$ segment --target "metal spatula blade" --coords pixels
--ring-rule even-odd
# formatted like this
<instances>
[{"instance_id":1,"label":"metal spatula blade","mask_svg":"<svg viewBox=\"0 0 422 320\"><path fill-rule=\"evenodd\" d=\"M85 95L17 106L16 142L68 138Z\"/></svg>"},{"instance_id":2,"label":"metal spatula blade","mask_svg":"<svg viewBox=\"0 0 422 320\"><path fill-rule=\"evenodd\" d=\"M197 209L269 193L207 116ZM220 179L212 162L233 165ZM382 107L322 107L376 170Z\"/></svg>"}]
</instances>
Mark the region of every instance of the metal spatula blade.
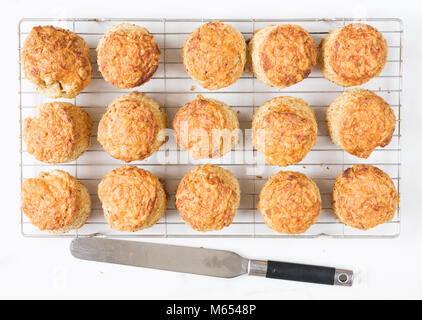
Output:
<instances>
[{"instance_id":1,"label":"metal spatula blade","mask_svg":"<svg viewBox=\"0 0 422 320\"><path fill-rule=\"evenodd\" d=\"M351 286L353 281L353 272L349 270L344 270L326 267L272 261L250 260L230 251L150 243L96 238L77 238L71 241L70 249L73 256L80 259L164 270L226 278L231 278L245 274L288 280L332 285Z\"/></svg>"},{"instance_id":2,"label":"metal spatula blade","mask_svg":"<svg viewBox=\"0 0 422 320\"><path fill-rule=\"evenodd\" d=\"M247 273L248 260L235 253L228 251L160 244L130 241L114 240L95 238L88 238L84 239L73 239L70 250L73 256L80 259L142 267L164 270L227 278L231 278Z\"/></svg>"}]
</instances>

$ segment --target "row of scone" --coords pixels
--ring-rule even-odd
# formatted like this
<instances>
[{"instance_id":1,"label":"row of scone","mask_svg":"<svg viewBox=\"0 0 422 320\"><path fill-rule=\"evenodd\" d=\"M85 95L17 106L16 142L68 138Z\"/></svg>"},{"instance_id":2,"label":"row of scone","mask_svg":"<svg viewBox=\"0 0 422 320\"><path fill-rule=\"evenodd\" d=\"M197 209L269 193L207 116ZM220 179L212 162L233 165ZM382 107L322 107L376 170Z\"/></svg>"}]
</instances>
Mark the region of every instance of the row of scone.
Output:
<instances>
[{"instance_id":1,"label":"row of scone","mask_svg":"<svg viewBox=\"0 0 422 320\"><path fill-rule=\"evenodd\" d=\"M166 140L164 129L168 127L168 119L166 114L153 99L144 94L135 91L115 99L108 107L99 124L97 138L107 153L117 159L127 162L145 159L158 150ZM258 108L253 117L252 124L253 144L258 151L265 155L266 162L273 165L286 166L300 162L317 142L317 121L313 110L303 99L283 96L271 99ZM362 89L352 89L342 93L327 109L327 125L329 134L333 142L351 154L366 159L376 147L384 147L391 141L395 128L395 116L393 110L381 97L370 91ZM61 163L75 160L89 147L93 124L92 120L88 114L80 108L69 103L53 102L39 105L37 117L24 119L23 138L27 146L28 152L40 161L50 163ZM222 102L198 96L196 99L180 108L173 119L173 127L177 142L181 148L188 151L194 159L219 158L234 148L238 139L239 122L233 109Z\"/></svg>"},{"instance_id":2,"label":"row of scone","mask_svg":"<svg viewBox=\"0 0 422 320\"><path fill-rule=\"evenodd\" d=\"M248 56L250 61L250 69L260 81L272 87L285 88L301 81L309 75L317 63L317 46L308 32L300 26L287 24L267 26L256 31L249 43L249 51L247 55L245 40L241 33L232 26L217 21L205 24L193 31L184 42L182 49L182 60L188 74L199 84L206 89L215 90L231 85L242 75ZM51 98L72 98L79 94L90 82L92 70L88 45L82 38L71 31L51 26L39 26L33 28L25 42L22 53L22 66L26 78L33 83L41 93ZM381 72L386 63L388 49L386 40L378 30L368 25L355 23L338 28L321 41L318 61L321 72L328 80L345 87L360 85L367 82ZM148 81L158 69L161 52L153 36L147 29L134 25L123 23L109 28L100 39L97 46L97 62L99 70L106 81L120 89L137 87Z\"/></svg>"},{"instance_id":3,"label":"row of scone","mask_svg":"<svg viewBox=\"0 0 422 320\"><path fill-rule=\"evenodd\" d=\"M138 231L153 226L165 213L169 197L161 181L152 173L134 166L125 165L111 171L103 178L98 187L98 195L102 203L104 215L111 228L123 231ZM206 165L196 167L185 175L178 185L175 198L176 207L183 221L195 231L214 231L229 226L232 222L240 201L240 190L239 183L233 173L216 165ZM40 229L55 233L64 233L82 227L87 220L91 210L90 198L86 187L65 171L54 170L49 173L42 172L37 178L28 179L24 181L21 198L23 211L34 225ZM342 223L355 228L366 230L392 220L399 203L399 198L392 180L386 173L375 167L367 165L356 165L342 172L334 183L332 195L332 207L335 215ZM297 234L303 233L316 223L322 208L320 192L314 181L302 173L290 171L281 171L269 178L260 191L258 207L266 224L272 229L280 233Z\"/></svg>"}]
</instances>

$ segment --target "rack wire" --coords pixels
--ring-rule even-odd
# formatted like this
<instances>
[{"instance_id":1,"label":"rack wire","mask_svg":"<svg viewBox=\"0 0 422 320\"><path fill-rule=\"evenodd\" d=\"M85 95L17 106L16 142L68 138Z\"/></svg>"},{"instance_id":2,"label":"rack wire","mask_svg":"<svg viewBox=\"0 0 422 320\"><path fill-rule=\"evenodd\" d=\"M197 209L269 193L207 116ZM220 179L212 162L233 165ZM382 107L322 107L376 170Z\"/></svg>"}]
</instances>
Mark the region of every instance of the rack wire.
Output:
<instances>
[{"instance_id":1,"label":"rack wire","mask_svg":"<svg viewBox=\"0 0 422 320\"><path fill-rule=\"evenodd\" d=\"M176 237L181 238L198 237L314 238L319 237L342 238L391 238L400 235L400 207L392 221L367 231L356 230L340 223L333 215L330 202L332 185L336 177L347 167L362 163L375 165L390 174L400 194L401 138L401 117L403 25L401 19L387 18L282 19L233 19L219 20L237 27L248 41L257 29L272 24L288 23L301 25L310 33L317 43L331 30L352 22L365 22L379 29L387 39L389 51L386 67L380 75L361 87L372 90L384 98L393 107L397 120L396 130L391 143L385 148L377 148L368 159L360 159L350 155L331 143L326 130L325 115L326 107L345 89L326 80L316 68L307 79L291 87L281 90L265 86L247 72L232 86L215 91L204 90L188 76L184 70L180 55L181 46L187 35L200 25L214 19L125 19L115 18L93 19L56 19L30 18L21 20L18 27L19 47L19 57L20 169L20 183L42 171L57 169L65 170L85 184L91 193L93 213L84 227L64 235L51 235L34 228L21 210L21 233L28 237L88 237L93 236L110 237ZM134 233L121 232L110 229L103 216L101 205L96 192L98 183L107 172L123 164L107 155L96 140L97 125L108 104L115 98L131 90L118 90L105 82L98 71L95 59L95 48L99 38L109 26L122 22L130 22L147 28L154 36L160 47L162 54L158 71L148 83L135 89L144 92L159 102L171 120L178 108L201 94L207 97L219 99L232 106L238 115L241 129L246 133L234 150L220 159L196 161L188 157L185 151L180 150L172 137L157 153L143 161L132 163L152 172L164 180L171 197L165 216L152 228ZM89 44L94 71L91 83L80 95L73 99L59 99L59 101L69 101L85 109L94 120L94 132L90 149L74 162L57 165L40 163L28 154L22 140L23 119L33 115L38 104L49 100L36 92L34 86L23 77L20 61L21 48L27 35L33 26L50 24L71 30L83 37ZM256 159L260 156L253 147L248 131L253 113L259 105L278 95L290 95L302 98L309 103L316 113L319 131L317 144L302 162L286 169L302 172L314 179L321 191L323 209L318 222L302 235L278 234L267 227L256 208L257 194L269 176L285 168L257 164ZM202 233L189 229L180 218L174 206L174 196L177 184L183 175L200 163L214 163L231 170L238 177L242 192L240 206L232 224L221 231Z\"/></svg>"}]
</instances>

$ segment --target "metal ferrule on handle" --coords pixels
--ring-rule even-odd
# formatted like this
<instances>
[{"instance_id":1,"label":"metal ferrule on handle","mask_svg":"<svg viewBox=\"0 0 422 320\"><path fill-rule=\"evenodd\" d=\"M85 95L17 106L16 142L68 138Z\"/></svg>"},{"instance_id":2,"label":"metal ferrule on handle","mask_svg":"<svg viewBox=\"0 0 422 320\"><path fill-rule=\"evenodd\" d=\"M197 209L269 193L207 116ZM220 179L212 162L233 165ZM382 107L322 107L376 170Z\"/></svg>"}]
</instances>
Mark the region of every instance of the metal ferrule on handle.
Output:
<instances>
[{"instance_id":1,"label":"metal ferrule on handle","mask_svg":"<svg viewBox=\"0 0 422 320\"><path fill-rule=\"evenodd\" d=\"M249 260L247 274L257 276L263 276L269 278L314 283L330 285L346 286L350 287L353 283L353 271L328 267L308 265L273 261Z\"/></svg>"}]
</instances>

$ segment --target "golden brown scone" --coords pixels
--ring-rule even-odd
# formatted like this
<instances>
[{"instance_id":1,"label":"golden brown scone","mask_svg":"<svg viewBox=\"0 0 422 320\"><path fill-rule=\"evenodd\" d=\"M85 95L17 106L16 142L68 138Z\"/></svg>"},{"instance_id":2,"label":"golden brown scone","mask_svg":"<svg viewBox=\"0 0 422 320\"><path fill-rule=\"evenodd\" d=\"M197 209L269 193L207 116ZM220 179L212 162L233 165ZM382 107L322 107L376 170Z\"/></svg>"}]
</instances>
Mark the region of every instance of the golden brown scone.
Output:
<instances>
[{"instance_id":1,"label":"golden brown scone","mask_svg":"<svg viewBox=\"0 0 422 320\"><path fill-rule=\"evenodd\" d=\"M155 175L148 171L134 166L124 165L111 171L103 178L98 187L98 195L101 201L105 217L111 228L121 231L128 231L133 232L152 227L164 214L166 210L168 200L168 196L162 183Z\"/></svg>"},{"instance_id":2,"label":"golden brown scone","mask_svg":"<svg viewBox=\"0 0 422 320\"><path fill-rule=\"evenodd\" d=\"M125 165L111 171L103 178L98 187L98 195L102 203L105 217L112 229L116 229L122 231L128 231L133 232L145 229L153 226L165 213L168 200L166 192L163 185L157 177L150 172L134 166Z\"/></svg>"},{"instance_id":3,"label":"golden brown scone","mask_svg":"<svg viewBox=\"0 0 422 320\"><path fill-rule=\"evenodd\" d=\"M332 206L335 216L343 223L352 227L364 230L370 229L378 225L392 220L399 204L399 198L392 179L384 172L378 168L370 165L355 165L341 173L336 180L333 187L332 200Z\"/></svg>"},{"instance_id":4,"label":"golden brown scone","mask_svg":"<svg viewBox=\"0 0 422 320\"><path fill-rule=\"evenodd\" d=\"M231 107L217 100L205 98L199 94L196 99L180 108L173 120L173 126L178 144L183 149L189 151L194 159L209 158L218 158L229 152L236 145L239 123L236 114Z\"/></svg>"},{"instance_id":5,"label":"golden brown scone","mask_svg":"<svg viewBox=\"0 0 422 320\"><path fill-rule=\"evenodd\" d=\"M287 96L282 96L271 99L258 108L253 117L252 124L253 143L256 149L265 156L265 160L268 164L282 166L286 166L300 162L312 148L316 144L317 136L317 124L315 115L308 103L301 99Z\"/></svg>"},{"instance_id":6,"label":"golden brown scone","mask_svg":"<svg viewBox=\"0 0 422 320\"><path fill-rule=\"evenodd\" d=\"M271 87L276 87L281 89L295 84L308 77L316 64L317 56L317 48L315 42L306 30L297 25L283 24L285 25L273 25L267 26L256 31L249 43L249 55L251 62L251 70L260 81Z\"/></svg>"},{"instance_id":7,"label":"golden brown scone","mask_svg":"<svg viewBox=\"0 0 422 320\"><path fill-rule=\"evenodd\" d=\"M49 233L60 234L66 233L73 229L78 229L82 227L89 217L91 210L91 200L87 188L80 182L66 172L59 170L53 170L47 173L43 172L39 173L38 177L25 180L22 185L21 200L22 211L27 215L33 225L37 227L41 230L47 230Z\"/></svg>"},{"instance_id":8,"label":"golden brown scone","mask_svg":"<svg viewBox=\"0 0 422 320\"><path fill-rule=\"evenodd\" d=\"M372 152L377 147L384 147L390 143L395 129L395 116L391 107L380 97L371 91L362 89L351 89L340 94L327 109L327 124L329 135L334 143L349 153L361 158L368 158Z\"/></svg>"},{"instance_id":9,"label":"golden brown scone","mask_svg":"<svg viewBox=\"0 0 422 320\"><path fill-rule=\"evenodd\" d=\"M108 107L99 124L97 138L100 143L108 154L117 159L127 162L145 159L158 150L165 141L165 135L163 131L168 125L168 119L166 113L160 109L158 103L146 95L139 92L135 91L115 99Z\"/></svg>"},{"instance_id":10,"label":"golden brown scone","mask_svg":"<svg viewBox=\"0 0 422 320\"><path fill-rule=\"evenodd\" d=\"M381 33L375 28L369 25L358 23L353 23L330 32L328 36L320 41L320 51L318 59L319 67L324 77L336 84L345 87L360 85L364 84L374 77L381 73L386 63L388 51L387 42Z\"/></svg>"},{"instance_id":11,"label":"golden brown scone","mask_svg":"<svg viewBox=\"0 0 422 320\"><path fill-rule=\"evenodd\" d=\"M266 224L272 229L280 233L295 234L303 233L310 228L311 225L315 224L321 211L321 198L319 190L314 181L302 173L289 171L282 171L270 177L261 190L259 196L258 209L261 213Z\"/></svg>"},{"instance_id":12,"label":"golden brown scone","mask_svg":"<svg viewBox=\"0 0 422 320\"><path fill-rule=\"evenodd\" d=\"M188 172L179 183L176 194L176 207L182 218L186 224L195 230L203 232L219 230L230 225L233 219L240 202L240 189L238 181L233 173L216 165L205 164L207 165L201 165Z\"/></svg>"},{"instance_id":13,"label":"golden brown scone","mask_svg":"<svg viewBox=\"0 0 422 320\"><path fill-rule=\"evenodd\" d=\"M22 54L22 69L26 78L36 86L37 90L44 95L52 99L61 98L73 98L89 85L92 73L92 67L90 59L90 52L86 41L71 31L51 26L37 26L32 29L24 44Z\"/></svg>"},{"instance_id":14,"label":"golden brown scone","mask_svg":"<svg viewBox=\"0 0 422 320\"><path fill-rule=\"evenodd\" d=\"M134 25L125 23L111 26L100 39L97 46L97 61L99 70L106 81L118 88L123 89L133 88L141 85L150 80L158 68L161 52L152 34L149 33L147 29Z\"/></svg>"},{"instance_id":15,"label":"golden brown scone","mask_svg":"<svg viewBox=\"0 0 422 320\"><path fill-rule=\"evenodd\" d=\"M229 86L237 81L243 72L246 61L246 44L243 35L235 28L230 25L218 21L214 21L205 24L198 28L188 36L183 45L182 50L182 57L183 63L188 74L199 84L203 87L210 90L214 90Z\"/></svg>"},{"instance_id":16,"label":"golden brown scone","mask_svg":"<svg viewBox=\"0 0 422 320\"><path fill-rule=\"evenodd\" d=\"M73 161L88 149L93 126L93 122L90 116L82 109L70 103L60 102L52 102L39 105L37 109L37 116L33 118L26 118L24 122L23 133L23 139L27 146L28 152L34 156L37 160L48 163L60 163Z\"/></svg>"}]
</instances>

